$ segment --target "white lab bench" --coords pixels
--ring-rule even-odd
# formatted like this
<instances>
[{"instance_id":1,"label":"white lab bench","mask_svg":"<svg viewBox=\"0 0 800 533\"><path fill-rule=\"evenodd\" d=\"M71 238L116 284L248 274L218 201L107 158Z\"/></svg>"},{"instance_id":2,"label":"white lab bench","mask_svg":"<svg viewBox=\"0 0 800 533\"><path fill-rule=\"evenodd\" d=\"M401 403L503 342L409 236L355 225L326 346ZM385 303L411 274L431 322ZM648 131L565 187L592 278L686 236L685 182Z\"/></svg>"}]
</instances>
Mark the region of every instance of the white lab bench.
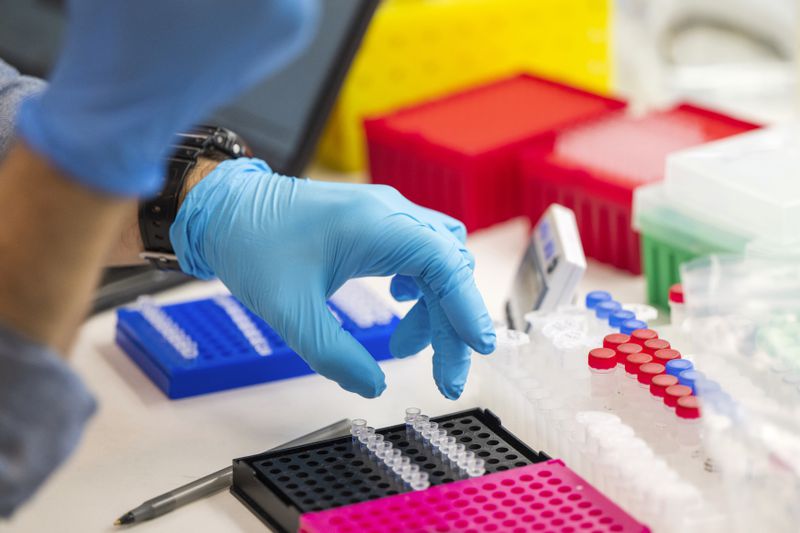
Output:
<instances>
[{"instance_id":1,"label":"white lab bench","mask_svg":"<svg viewBox=\"0 0 800 533\"><path fill-rule=\"evenodd\" d=\"M477 383L469 383L462 398L454 403L440 396L431 379L430 349L412 358L382 362L389 386L380 399L366 400L344 391L334 383L315 375L178 400L168 400L114 343L115 313L111 311L97 315L84 324L70 361L98 398L99 408L74 455L8 523L0 523L0 531L80 533L115 531L114 519L145 500L228 465L233 458L257 453L345 417L362 417L377 427L398 423L406 406L415 405L430 413L439 414L477 406ZM471 235L468 244L477 259L476 280L494 319L503 318L504 300L527 242L528 222L517 219ZM226 491L134 527L136 532L262 532L268 529ZM607 289L622 302L643 302L644 280L591 261L580 290ZM197 282L159 295L159 301L179 301L217 293L222 289L218 282ZM389 299L388 279L369 280ZM405 312L409 304L396 304L399 312Z\"/></svg>"}]
</instances>

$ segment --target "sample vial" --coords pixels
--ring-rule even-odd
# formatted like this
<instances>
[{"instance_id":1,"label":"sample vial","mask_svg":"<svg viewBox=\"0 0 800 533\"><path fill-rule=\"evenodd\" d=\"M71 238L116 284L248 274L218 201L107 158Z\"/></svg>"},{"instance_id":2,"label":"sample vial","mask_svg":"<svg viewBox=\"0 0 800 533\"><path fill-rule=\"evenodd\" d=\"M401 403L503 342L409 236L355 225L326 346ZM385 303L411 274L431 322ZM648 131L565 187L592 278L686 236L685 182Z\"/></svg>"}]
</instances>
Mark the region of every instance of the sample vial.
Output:
<instances>
[{"instance_id":1,"label":"sample vial","mask_svg":"<svg viewBox=\"0 0 800 533\"><path fill-rule=\"evenodd\" d=\"M656 338L647 340L643 344L643 351L651 355L654 355L656 351L664 349L670 349L671 347L670 343L663 339Z\"/></svg>"},{"instance_id":2,"label":"sample vial","mask_svg":"<svg viewBox=\"0 0 800 533\"><path fill-rule=\"evenodd\" d=\"M692 389L688 386L677 384L679 385L673 385L665 389L664 404L669 410L674 410L677 404L678 399L683 397L692 395Z\"/></svg>"},{"instance_id":3,"label":"sample vial","mask_svg":"<svg viewBox=\"0 0 800 533\"><path fill-rule=\"evenodd\" d=\"M621 310L621 304L614 300L607 300L599 303L594 309L596 317L604 322L608 321L611 315L617 311Z\"/></svg>"},{"instance_id":4,"label":"sample vial","mask_svg":"<svg viewBox=\"0 0 800 533\"><path fill-rule=\"evenodd\" d=\"M630 337L627 335L619 333L613 333L605 336L603 340L603 347L606 348L612 349L616 351L617 347L623 344L630 342Z\"/></svg>"},{"instance_id":5,"label":"sample vial","mask_svg":"<svg viewBox=\"0 0 800 533\"><path fill-rule=\"evenodd\" d=\"M654 361L655 361L666 366L668 362L678 359L682 357L680 352L670 348L657 350L653 353Z\"/></svg>"},{"instance_id":6,"label":"sample vial","mask_svg":"<svg viewBox=\"0 0 800 533\"><path fill-rule=\"evenodd\" d=\"M362 430L367 427L367 421L363 419L353 419L351 422L350 433L356 439Z\"/></svg>"},{"instance_id":7,"label":"sample vial","mask_svg":"<svg viewBox=\"0 0 800 533\"><path fill-rule=\"evenodd\" d=\"M625 366L627 359L628 355L633 355L642 352L642 347L639 345L631 343L624 343L617 346L615 350L617 354L617 364L620 365Z\"/></svg>"},{"instance_id":8,"label":"sample vial","mask_svg":"<svg viewBox=\"0 0 800 533\"><path fill-rule=\"evenodd\" d=\"M585 302L586 308L594 310L600 302L613 300L609 292L597 290L598 291L592 291L587 294L585 298Z\"/></svg>"},{"instance_id":9,"label":"sample vial","mask_svg":"<svg viewBox=\"0 0 800 533\"><path fill-rule=\"evenodd\" d=\"M639 329L647 329L648 326L646 322L639 320L631 320L624 323L620 329L621 333L631 335L635 331Z\"/></svg>"},{"instance_id":10,"label":"sample vial","mask_svg":"<svg viewBox=\"0 0 800 533\"><path fill-rule=\"evenodd\" d=\"M679 382L681 385L685 385L691 388L693 393L695 392L695 383L699 380L704 379L704 374L694 369L682 371L678 376Z\"/></svg>"},{"instance_id":11,"label":"sample vial","mask_svg":"<svg viewBox=\"0 0 800 533\"><path fill-rule=\"evenodd\" d=\"M631 354L626 357L625 367L626 375L630 378L638 380L639 367L644 364L650 363L653 361L653 357L647 354L640 352Z\"/></svg>"},{"instance_id":12,"label":"sample vial","mask_svg":"<svg viewBox=\"0 0 800 533\"><path fill-rule=\"evenodd\" d=\"M358 435L358 439L360 443L366 445L370 437L375 435L375 428L367 426L362 429Z\"/></svg>"},{"instance_id":13,"label":"sample vial","mask_svg":"<svg viewBox=\"0 0 800 533\"><path fill-rule=\"evenodd\" d=\"M409 407L405 409L405 422L407 426L411 426L416 418L421 414L421 409L416 407Z\"/></svg>"},{"instance_id":14,"label":"sample vial","mask_svg":"<svg viewBox=\"0 0 800 533\"><path fill-rule=\"evenodd\" d=\"M644 343L649 340L658 339L658 333L654 330L646 328L641 328L635 330L630 333L631 341L632 343L640 345L644 347Z\"/></svg>"},{"instance_id":15,"label":"sample vial","mask_svg":"<svg viewBox=\"0 0 800 533\"><path fill-rule=\"evenodd\" d=\"M678 327L680 327L685 319L685 309L683 289L681 284L677 283L670 287L668 296L670 311L670 317L671 325Z\"/></svg>"},{"instance_id":16,"label":"sample vial","mask_svg":"<svg viewBox=\"0 0 800 533\"><path fill-rule=\"evenodd\" d=\"M616 407L616 395L617 384L614 372L616 368L616 352L609 348L597 348L590 351L588 355L588 365L591 372L590 381L590 389L592 401L596 404L601 404L603 409L613 411Z\"/></svg>"},{"instance_id":17,"label":"sample vial","mask_svg":"<svg viewBox=\"0 0 800 533\"><path fill-rule=\"evenodd\" d=\"M663 403L666 389L674 385L678 385L678 377L670 374L660 374L651 378L650 391L652 395L659 403Z\"/></svg>"},{"instance_id":18,"label":"sample vial","mask_svg":"<svg viewBox=\"0 0 800 533\"><path fill-rule=\"evenodd\" d=\"M637 377L641 387L649 389L651 383L653 378L658 375L664 374L666 368L661 364L653 362L649 363L646 363L639 366Z\"/></svg>"},{"instance_id":19,"label":"sample vial","mask_svg":"<svg viewBox=\"0 0 800 533\"><path fill-rule=\"evenodd\" d=\"M666 362L666 373L678 377L681 372L695 368L692 362L685 359L674 359Z\"/></svg>"},{"instance_id":20,"label":"sample vial","mask_svg":"<svg viewBox=\"0 0 800 533\"><path fill-rule=\"evenodd\" d=\"M621 328L624 323L630 320L634 320L637 316L631 311L622 309L618 311L613 312L609 317L608 321L610 328L617 329Z\"/></svg>"}]
</instances>

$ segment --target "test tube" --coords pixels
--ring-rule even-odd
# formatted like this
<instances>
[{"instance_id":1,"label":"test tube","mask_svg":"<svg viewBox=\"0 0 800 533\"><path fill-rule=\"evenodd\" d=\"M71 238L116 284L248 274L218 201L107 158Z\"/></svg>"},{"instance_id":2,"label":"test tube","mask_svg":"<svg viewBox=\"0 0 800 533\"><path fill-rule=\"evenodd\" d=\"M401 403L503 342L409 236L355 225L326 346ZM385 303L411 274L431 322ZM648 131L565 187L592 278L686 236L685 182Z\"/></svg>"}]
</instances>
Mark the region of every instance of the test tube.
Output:
<instances>
[{"instance_id":1,"label":"test tube","mask_svg":"<svg viewBox=\"0 0 800 533\"><path fill-rule=\"evenodd\" d=\"M416 407L409 407L405 409L405 422L407 426L411 426L416 418L421 414L421 409Z\"/></svg>"},{"instance_id":2,"label":"test tube","mask_svg":"<svg viewBox=\"0 0 800 533\"><path fill-rule=\"evenodd\" d=\"M631 320L624 323L620 331L621 333L630 335L635 331L639 329L647 329L647 323L643 321L639 320Z\"/></svg>"},{"instance_id":3,"label":"test tube","mask_svg":"<svg viewBox=\"0 0 800 533\"><path fill-rule=\"evenodd\" d=\"M681 372L695 368L692 362L686 359L674 359L666 362L666 373L678 377Z\"/></svg>"},{"instance_id":4,"label":"test tube","mask_svg":"<svg viewBox=\"0 0 800 533\"><path fill-rule=\"evenodd\" d=\"M585 298L585 304L586 308L593 310L596 308L599 303L612 300L612 296L609 292L605 291L596 290L588 293Z\"/></svg>"},{"instance_id":5,"label":"test tube","mask_svg":"<svg viewBox=\"0 0 800 533\"><path fill-rule=\"evenodd\" d=\"M690 370L686 370L682 372L678 375L679 382L681 385L685 385L691 388L693 394L695 391L695 383L699 380L704 379L705 375L696 370L692 369Z\"/></svg>"},{"instance_id":6,"label":"test tube","mask_svg":"<svg viewBox=\"0 0 800 533\"><path fill-rule=\"evenodd\" d=\"M417 432L419 432L423 426L423 425L427 425L429 421L429 417L427 415L419 414L414 419L412 423L412 428Z\"/></svg>"},{"instance_id":7,"label":"test tube","mask_svg":"<svg viewBox=\"0 0 800 533\"><path fill-rule=\"evenodd\" d=\"M672 326L680 327L685 319L685 310L683 289L681 284L677 283L670 287L668 296L670 311L670 322Z\"/></svg>"},{"instance_id":8,"label":"test tube","mask_svg":"<svg viewBox=\"0 0 800 533\"><path fill-rule=\"evenodd\" d=\"M635 313L628 310L622 309L612 313L609 317L608 320L609 325L612 329L619 330L625 322L635 319L636 317Z\"/></svg>"},{"instance_id":9,"label":"test tube","mask_svg":"<svg viewBox=\"0 0 800 533\"><path fill-rule=\"evenodd\" d=\"M643 347L645 342L658 338L658 333L654 330L644 327L646 328L640 328L635 330L630 333L631 341L632 343L637 344Z\"/></svg>"},{"instance_id":10,"label":"test tube","mask_svg":"<svg viewBox=\"0 0 800 533\"><path fill-rule=\"evenodd\" d=\"M588 353L588 365L591 373L590 380L591 390L590 392L592 400L597 406L605 410L612 411L616 408L615 404L617 385L614 373L616 369L616 353L613 349L607 348L595 348Z\"/></svg>"},{"instance_id":11,"label":"test tube","mask_svg":"<svg viewBox=\"0 0 800 533\"><path fill-rule=\"evenodd\" d=\"M154 299L148 296L143 296L138 298L136 307L144 319L177 351L180 356L188 360L195 359L199 356L198 344L156 303Z\"/></svg>"},{"instance_id":12,"label":"test tube","mask_svg":"<svg viewBox=\"0 0 800 533\"><path fill-rule=\"evenodd\" d=\"M656 338L646 340L643 344L643 351L650 355L654 355L659 350L672 348L670 342L664 339Z\"/></svg>"},{"instance_id":13,"label":"test tube","mask_svg":"<svg viewBox=\"0 0 800 533\"><path fill-rule=\"evenodd\" d=\"M356 439L362 430L367 427L367 421L363 419L357 419L359 418L351 420L350 434Z\"/></svg>"},{"instance_id":14,"label":"test tube","mask_svg":"<svg viewBox=\"0 0 800 533\"><path fill-rule=\"evenodd\" d=\"M653 352L654 363L655 362L662 364L666 366L668 362L675 360L683 358L679 351L669 348L666 349L660 349Z\"/></svg>"},{"instance_id":15,"label":"test tube","mask_svg":"<svg viewBox=\"0 0 800 533\"><path fill-rule=\"evenodd\" d=\"M375 428L369 426L365 426L361 431L358 436L359 443L366 445L368 441L371 436L375 435Z\"/></svg>"}]
</instances>

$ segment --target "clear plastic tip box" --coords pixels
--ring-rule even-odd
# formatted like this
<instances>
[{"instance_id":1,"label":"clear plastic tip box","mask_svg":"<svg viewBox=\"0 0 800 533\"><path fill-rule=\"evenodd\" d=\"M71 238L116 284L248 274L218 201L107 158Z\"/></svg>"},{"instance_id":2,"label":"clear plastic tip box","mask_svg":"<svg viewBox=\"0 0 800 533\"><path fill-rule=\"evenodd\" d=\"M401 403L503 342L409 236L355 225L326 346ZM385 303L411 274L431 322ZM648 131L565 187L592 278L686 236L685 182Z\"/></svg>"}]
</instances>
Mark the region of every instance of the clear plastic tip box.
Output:
<instances>
[{"instance_id":1,"label":"clear plastic tip box","mask_svg":"<svg viewBox=\"0 0 800 533\"><path fill-rule=\"evenodd\" d=\"M521 214L520 189L517 159L521 149L534 143L551 130L601 115L625 106L623 102L529 75L519 75L365 122L368 144L370 172L374 182L392 185L414 202L446 213L463 221L469 230L476 230Z\"/></svg>"},{"instance_id":2,"label":"clear plastic tip box","mask_svg":"<svg viewBox=\"0 0 800 533\"><path fill-rule=\"evenodd\" d=\"M229 295L157 307L153 304L119 309L115 341L126 353L169 398L175 399L309 374L314 372L266 323L250 312ZM378 301L356 301L361 306L372 305L377 307L347 314L343 307L351 308L354 301L342 299L338 304L329 301L329 307L340 320L344 329L350 333L378 360L390 359L389 339L399 320Z\"/></svg>"},{"instance_id":3,"label":"clear plastic tip box","mask_svg":"<svg viewBox=\"0 0 800 533\"><path fill-rule=\"evenodd\" d=\"M800 239L800 124L795 123L754 131L677 153L669 158L664 183L645 186L636 191L634 205L634 226L642 234L642 245L649 301L666 307L669 286L679 281L679 268L682 263L701 256L716 253L742 253L746 250L775 257L798 255Z\"/></svg>"},{"instance_id":4,"label":"clear plastic tip box","mask_svg":"<svg viewBox=\"0 0 800 533\"><path fill-rule=\"evenodd\" d=\"M640 117L632 117L622 112L606 115L558 130L547 141L525 151L521 157L521 178L524 213L536 221L551 203L559 203L574 210L586 256L637 274L641 271L639 236L631 228L631 215L634 190L639 186L662 180L667 155L672 152L754 129L755 125L691 105L682 105L677 108Z\"/></svg>"}]
</instances>

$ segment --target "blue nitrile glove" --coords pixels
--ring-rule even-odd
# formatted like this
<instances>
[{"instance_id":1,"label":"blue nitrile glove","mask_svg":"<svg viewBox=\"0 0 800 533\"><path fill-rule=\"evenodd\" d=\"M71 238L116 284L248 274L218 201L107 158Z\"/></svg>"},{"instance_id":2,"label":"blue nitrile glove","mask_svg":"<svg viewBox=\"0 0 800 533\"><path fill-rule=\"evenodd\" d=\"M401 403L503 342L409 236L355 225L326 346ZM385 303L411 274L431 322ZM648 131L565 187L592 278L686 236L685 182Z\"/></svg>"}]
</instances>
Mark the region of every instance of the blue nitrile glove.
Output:
<instances>
[{"instance_id":1,"label":"blue nitrile glove","mask_svg":"<svg viewBox=\"0 0 800 533\"><path fill-rule=\"evenodd\" d=\"M343 330L328 308L325 300L350 278L399 274L394 287L407 297L417 297L417 285L425 295L398 325L391 342L392 354L398 358L418 352L432 341L434 350L433 375L441 393L452 400L461 395L470 365L470 348L485 354L494 350L495 336L491 319L474 283L472 258L463 246L464 228L459 221L409 202L391 187L319 182L275 175L262 160L242 159L223 162L188 193L171 229L171 240L183 271L200 278L219 277L242 303L269 323L318 373L336 381L345 389L369 398L379 395L385 388L384 374L374 360L354 338Z\"/></svg>"},{"instance_id":2,"label":"blue nitrile glove","mask_svg":"<svg viewBox=\"0 0 800 533\"><path fill-rule=\"evenodd\" d=\"M306 44L314 30L316 0L68 0L68 24L64 45L47 91L23 104L18 117L18 132L30 146L80 182L96 189L118 195L144 195L157 192L162 182L163 161L173 135L206 117L211 111L288 62Z\"/></svg>"}]
</instances>

